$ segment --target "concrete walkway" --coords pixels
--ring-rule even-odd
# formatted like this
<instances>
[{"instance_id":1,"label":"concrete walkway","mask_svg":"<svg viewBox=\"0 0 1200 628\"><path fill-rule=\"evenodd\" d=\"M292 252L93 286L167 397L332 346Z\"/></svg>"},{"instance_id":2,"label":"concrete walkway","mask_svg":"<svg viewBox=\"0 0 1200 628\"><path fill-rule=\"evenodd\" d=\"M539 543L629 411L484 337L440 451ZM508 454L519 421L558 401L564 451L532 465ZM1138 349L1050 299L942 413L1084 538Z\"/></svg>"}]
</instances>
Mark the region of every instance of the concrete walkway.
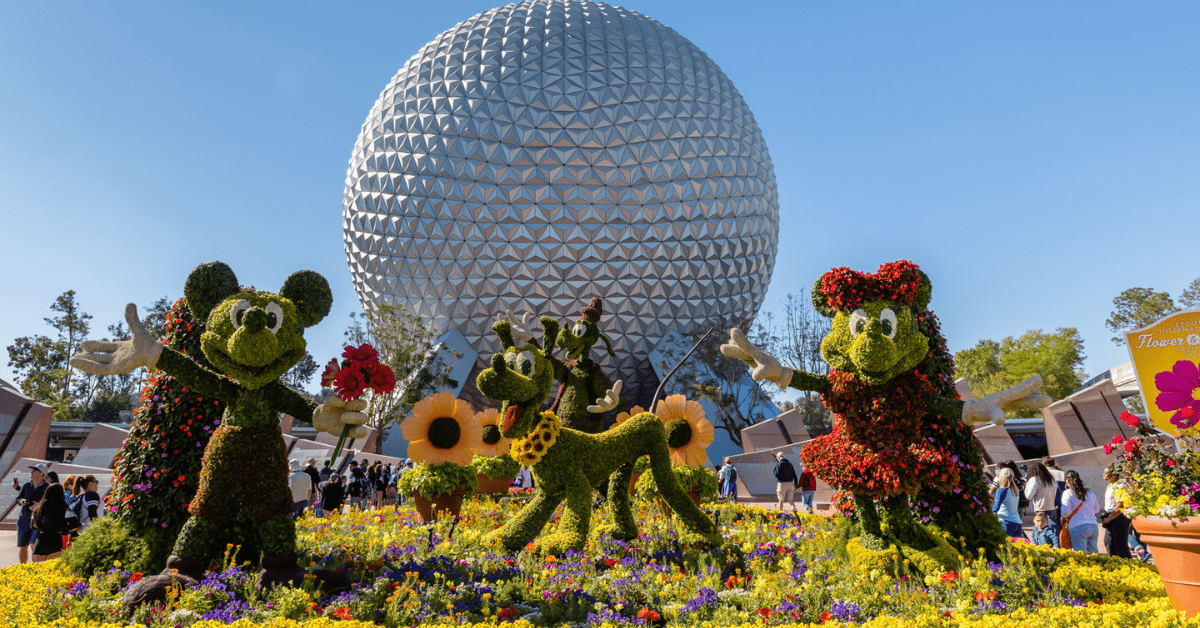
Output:
<instances>
[{"instance_id":1,"label":"concrete walkway","mask_svg":"<svg viewBox=\"0 0 1200 628\"><path fill-rule=\"evenodd\" d=\"M16 545L17 533L14 531L0 531L0 568L8 567L19 563L19 554ZM32 552L32 547L29 551Z\"/></svg>"}]
</instances>

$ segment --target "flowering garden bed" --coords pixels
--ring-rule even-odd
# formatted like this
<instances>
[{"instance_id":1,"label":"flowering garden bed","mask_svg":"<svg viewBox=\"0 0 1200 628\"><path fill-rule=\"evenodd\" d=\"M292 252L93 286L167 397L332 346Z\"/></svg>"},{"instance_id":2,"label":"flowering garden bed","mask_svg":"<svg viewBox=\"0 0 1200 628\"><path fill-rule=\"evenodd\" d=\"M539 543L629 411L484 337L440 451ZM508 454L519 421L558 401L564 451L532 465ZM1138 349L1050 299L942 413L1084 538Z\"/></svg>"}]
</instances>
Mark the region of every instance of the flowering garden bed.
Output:
<instances>
[{"instance_id":1,"label":"flowering garden bed","mask_svg":"<svg viewBox=\"0 0 1200 628\"><path fill-rule=\"evenodd\" d=\"M344 570L357 584L352 592L324 598L307 589L278 589L261 596L252 588L256 571L229 558L224 569L214 569L199 588L172 591L165 606L145 607L131 615L121 611L121 593L138 577L115 565L107 572L82 580L68 573L60 561L11 567L0 572L0 624L14 626L131 624L144 626L317 625L512 624L516 626L568 625L731 625L1000 626L1200 626L1200 617L1185 621L1171 609L1156 572L1139 562L1014 544L1005 549L1004 563L975 560L957 571L913 576L887 552L873 552L851 543L861 569L852 568L838 520L804 515L797 517L744 506L716 506L717 518L729 542L719 551L688 550L676 544L677 525L644 502L635 505L643 536L631 544L595 537L583 553L541 557L528 552L510 556L479 545L478 538L518 511L520 504L469 501L457 526L445 520L423 528L411 507L301 521L297 529L306 564Z\"/></svg>"}]
</instances>

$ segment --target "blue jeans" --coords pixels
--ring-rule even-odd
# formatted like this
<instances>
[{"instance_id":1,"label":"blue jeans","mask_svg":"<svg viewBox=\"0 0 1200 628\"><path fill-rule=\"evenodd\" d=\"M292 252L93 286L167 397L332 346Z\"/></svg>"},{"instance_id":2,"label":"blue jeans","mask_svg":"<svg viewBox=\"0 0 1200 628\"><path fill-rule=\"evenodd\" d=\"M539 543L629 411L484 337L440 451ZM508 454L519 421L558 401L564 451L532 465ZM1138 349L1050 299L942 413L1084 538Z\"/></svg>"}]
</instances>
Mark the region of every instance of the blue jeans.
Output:
<instances>
[{"instance_id":1,"label":"blue jeans","mask_svg":"<svg viewBox=\"0 0 1200 628\"><path fill-rule=\"evenodd\" d=\"M302 500L304 501L294 502L294 507L293 518L297 518L301 517L308 506L308 500Z\"/></svg>"},{"instance_id":2,"label":"blue jeans","mask_svg":"<svg viewBox=\"0 0 1200 628\"><path fill-rule=\"evenodd\" d=\"M737 500L737 486L736 482L725 482L722 491L722 495L735 501Z\"/></svg>"},{"instance_id":3,"label":"blue jeans","mask_svg":"<svg viewBox=\"0 0 1200 628\"><path fill-rule=\"evenodd\" d=\"M802 502L806 509L811 513L814 509L814 503L815 491L801 491L802 498Z\"/></svg>"},{"instance_id":4,"label":"blue jeans","mask_svg":"<svg viewBox=\"0 0 1200 628\"><path fill-rule=\"evenodd\" d=\"M1092 523L1084 523L1069 528L1069 532L1072 544L1072 549L1079 551L1084 551L1090 553L1099 553L1098 544L1099 528L1098 524Z\"/></svg>"}]
</instances>

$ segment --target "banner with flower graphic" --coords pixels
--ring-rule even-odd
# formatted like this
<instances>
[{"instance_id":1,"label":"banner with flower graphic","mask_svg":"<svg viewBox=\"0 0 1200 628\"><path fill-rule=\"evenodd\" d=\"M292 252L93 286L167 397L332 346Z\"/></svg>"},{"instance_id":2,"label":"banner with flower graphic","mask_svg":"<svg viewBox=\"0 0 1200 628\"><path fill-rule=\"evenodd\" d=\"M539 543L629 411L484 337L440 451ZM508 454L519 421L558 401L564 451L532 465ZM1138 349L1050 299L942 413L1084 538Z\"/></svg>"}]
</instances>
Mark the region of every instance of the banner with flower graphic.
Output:
<instances>
[{"instance_id":1,"label":"banner with flower graphic","mask_svg":"<svg viewBox=\"0 0 1200 628\"><path fill-rule=\"evenodd\" d=\"M1158 428L1173 435L1200 420L1200 311L1186 311L1169 316L1145 328L1125 333L1127 344L1150 420Z\"/></svg>"}]
</instances>

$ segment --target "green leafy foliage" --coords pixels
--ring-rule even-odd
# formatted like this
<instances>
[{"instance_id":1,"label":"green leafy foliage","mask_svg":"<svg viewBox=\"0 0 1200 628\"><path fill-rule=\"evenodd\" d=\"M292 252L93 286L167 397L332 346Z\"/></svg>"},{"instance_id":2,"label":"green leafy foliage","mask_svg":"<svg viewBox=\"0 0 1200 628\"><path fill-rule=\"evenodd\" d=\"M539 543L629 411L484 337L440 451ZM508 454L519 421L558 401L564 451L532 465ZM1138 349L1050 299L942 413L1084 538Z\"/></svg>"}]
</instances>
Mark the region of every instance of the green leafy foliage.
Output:
<instances>
[{"instance_id":1,"label":"green leafy foliage","mask_svg":"<svg viewBox=\"0 0 1200 628\"><path fill-rule=\"evenodd\" d=\"M966 378L974 395L979 397L1012 387L1032 375L1041 375L1043 379L1043 391L1054 399L1061 399L1075 392L1085 378L1082 366L1084 360L1083 339L1074 327L1058 328L1053 334L1044 333L1039 329L1030 330L1019 337L1007 337L1000 341L982 340L973 348L961 351L954 358L958 375ZM1013 415L1019 417L1041 416L1040 410L1016 410Z\"/></svg>"},{"instance_id":2,"label":"green leafy foliage","mask_svg":"<svg viewBox=\"0 0 1200 628\"><path fill-rule=\"evenodd\" d=\"M672 467L671 471L679 485L687 492L697 491L702 501L709 501L716 497L719 484L716 474L706 466L702 467L694 467L683 465L677 465ZM635 485L635 492L638 497L644 500L656 498L659 494L658 485L652 472L642 474L638 479Z\"/></svg>"},{"instance_id":3,"label":"green leafy foliage","mask_svg":"<svg viewBox=\"0 0 1200 628\"><path fill-rule=\"evenodd\" d=\"M160 541L165 534L135 530L131 521L117 517L102 517L93 521L64 554L62 559L74 573L87 576L110 569L117 560L130 571L149 573L161 570L166 560L164 549L169 550L171 544Z\"/></svg>"},{"instance_id":4,"label":"green leafy foliage","mask_svg":"<svg viewBox=\"0 0 1200 628\"><path fill-rule=\"evenodd\" d=\"M497 456L486 456L474 455L470 466L478 474L490 478L502 478L511 479L516 477L520 470L520 465L508 453Z\"/></svg>"},{"instance_id":5,"label":"green leafy foliage","mask_svg":"<svg viewBox=\"0 0 1200 628\"><path fill-rule=\"evenodd\" d=\"M1120 332L1138 329L1148 326L1160 319L1179 310L1167 292L1156 292L1151 288L1134 287L1126 290L1113 299L1114 309L1105 323L1108 330L1119 333L1111 339L1118 345L1124 344L1124 337Z\"/></svg>"},{"instance_id":6,"label":"green leafy foliage","mask_svg":"<svg viewBox=\"0 0 1200 628\"><path fill-rule=\"evenodd\" d=\"M477 471L472 467L466 467L449 462L431 465L422 464L402 474L397 484L397 492L406 495L419 494L427 499L433 499L438 496L451 494L461 489L469 495L478 489Z\"/></svg>"}]
</instances>

